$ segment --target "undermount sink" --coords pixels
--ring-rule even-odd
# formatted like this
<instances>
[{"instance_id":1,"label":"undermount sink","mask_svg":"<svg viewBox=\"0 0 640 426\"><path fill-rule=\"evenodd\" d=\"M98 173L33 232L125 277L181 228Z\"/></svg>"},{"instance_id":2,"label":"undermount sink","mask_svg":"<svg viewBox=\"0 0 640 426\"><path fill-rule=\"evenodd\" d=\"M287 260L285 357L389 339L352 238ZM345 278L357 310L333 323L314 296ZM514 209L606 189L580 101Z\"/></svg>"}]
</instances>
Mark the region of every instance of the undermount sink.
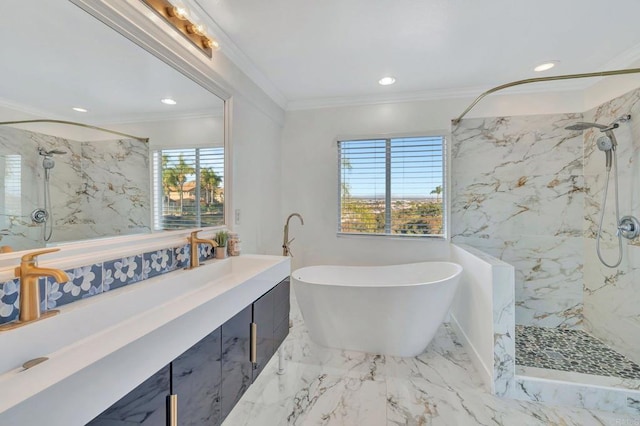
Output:
<instances>
[{"instance_id":1,"label":"undermount sink","mask_svg":"<svg viewBox=\"0 0 640 426\"><path fill-rule=\"evenodd\" d=\"M194 313L216 311L221 321L233 315L236 300L240 310L245 301L268 290L289 273L289 259L278 256L244 255L223 260L211 260L192 270L178 270L61 307L59 315L18 328L0 333L0 415L15 406L96 362L149 335L179 319L194 317ZM25 361L47 356L47 360L27 370L21 366ZM210 321L218 321L217 317Z\"/></svg>"}]
</instances>

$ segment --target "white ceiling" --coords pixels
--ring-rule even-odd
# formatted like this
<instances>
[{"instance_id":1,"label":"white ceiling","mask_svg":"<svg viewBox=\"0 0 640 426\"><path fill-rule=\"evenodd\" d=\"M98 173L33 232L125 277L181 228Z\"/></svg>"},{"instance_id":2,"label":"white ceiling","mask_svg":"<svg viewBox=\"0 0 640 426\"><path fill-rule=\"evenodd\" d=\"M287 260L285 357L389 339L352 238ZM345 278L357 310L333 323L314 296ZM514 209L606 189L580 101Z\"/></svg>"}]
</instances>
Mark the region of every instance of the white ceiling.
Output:
<instances>
[{"instance_id":1,"label":"white ceiling","mask_svg":"<svg viewBox=\"0 0 640 426\"><path fill-rule=\"evenodd\" d=\"M390 96L411 92L466 95L479 94L482 90L515 80L539 76L588 72L626 67L640 58L640 0L540 0L532 1L496 0L324 0L320 1L290 0L194 0L215 21L214 26L222 30L221 38L232 40L222 49L243 56L245 72L270 83L291 103L339 97ZM561 60L559 66L544 73L533 73L533 67L548 60ZM391 74L397 78L396 85L384 87L377 85L378 78Z\"/></svg>"}]
</instances>

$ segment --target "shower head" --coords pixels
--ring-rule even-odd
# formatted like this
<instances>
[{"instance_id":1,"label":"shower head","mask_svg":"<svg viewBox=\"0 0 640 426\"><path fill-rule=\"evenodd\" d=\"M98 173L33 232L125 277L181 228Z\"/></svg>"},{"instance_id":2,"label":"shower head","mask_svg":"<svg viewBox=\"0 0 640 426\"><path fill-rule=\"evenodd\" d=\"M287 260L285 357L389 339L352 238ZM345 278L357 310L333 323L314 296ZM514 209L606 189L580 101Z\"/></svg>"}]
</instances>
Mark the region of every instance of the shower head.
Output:
<instances>
[{"instance_id":1,"label":"shower head","mask_svg":"<svg viewBox=\"0 0 640 426\"><path fill-rule=\"evenodd\" d=\"M568 130L577 130L582 131L591 128L598 128L604 135L600 136L596 141L597 148L605 153L606 164L606 170L610 172L612 164L612 151L616 149L617 143L613 130L619 127L618 122L625 122L629 120L631 116L623 116L618 119L608 126L590 122L578 122L564 128Z\"/></svg>"},{"instance_id":2,"label":"shower head","mask_svg":"<svg viewBox=\"0 0 640 426\"><path fill-rule=\"evenodd\" d=\"M564 128L567 130L581 130L579 131L585 130L591 128L597 128L601 130L604 130L609 128L609 126L601 125L596 123L584 122L578 122L574 124L566 127Z\"/></svg>"},{"instance_id":3,"label":"shower head","mask_svg":"<svg viewBox=\"0 0 640 426\"><path fill-rule=\"evenodd\" d=\"M43 148L39 148L38 151L39 155L46 156L59 155L63 155L68 153L65 151L60 150L56 149L48 150L48 151Z\"/></svg>"}]
</instances>

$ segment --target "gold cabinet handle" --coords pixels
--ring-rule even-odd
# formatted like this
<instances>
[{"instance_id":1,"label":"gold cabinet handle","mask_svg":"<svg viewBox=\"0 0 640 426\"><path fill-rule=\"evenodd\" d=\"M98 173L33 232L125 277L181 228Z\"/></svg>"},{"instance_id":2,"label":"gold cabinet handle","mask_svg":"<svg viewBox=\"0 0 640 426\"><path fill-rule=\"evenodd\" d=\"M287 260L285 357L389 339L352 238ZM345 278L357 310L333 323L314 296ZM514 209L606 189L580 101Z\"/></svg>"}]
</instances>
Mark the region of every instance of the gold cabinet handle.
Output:
<instances>
[{"instance_id":1,"label":"gold cabinet handle","mask_svg":"<svg viewBox=\"0 0 640 426\"><path fill-rule=\"evenodd\" d=\"M257 362L257 324L253 322L252 322L250 326L250 362L255 363Z\"/></svg>"},{"instance_id":2,"label":"gold cabinet handle","mask_svg":"<svg viewBox=\"0 0 640 426\"><path fill-rule=\"evenodd\" d=\"M178 426L178 394L172 394L167 396L167 407L166 405L167 413L167 426Z\"/></svg>"}]
</instances>

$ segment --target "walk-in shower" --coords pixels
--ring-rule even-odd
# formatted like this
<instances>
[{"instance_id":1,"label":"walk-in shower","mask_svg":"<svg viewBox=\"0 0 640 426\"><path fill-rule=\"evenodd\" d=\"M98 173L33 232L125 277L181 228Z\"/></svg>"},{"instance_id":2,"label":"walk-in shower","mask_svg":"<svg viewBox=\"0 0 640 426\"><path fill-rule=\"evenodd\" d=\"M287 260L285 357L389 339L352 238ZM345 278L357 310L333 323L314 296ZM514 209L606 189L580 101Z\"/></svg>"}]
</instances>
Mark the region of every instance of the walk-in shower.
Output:
<instances>
[{"instance_id":1,"label":"walk-in shower","mask_svg":"<svg viewBox=\"0 0 640 426\"><path fill-rule=\"evenodd\" d=\"M44 171L44 186L43 190L44 202L44 207L35 209L31 215L32 219L35 223L39 223L43 224L43 238L46 243L52 238L53 232L53 213L51 197L50 182L52 169L55 167L54 155L63 155L68 152L56 149L50 150L46 150L43 148L38 148L38 154L44 158L42 164Z\"/></svg>"},{"instance_id":2,"label":"walk-in shower","mask_svg":"<svg viewBox=\"0 0 640 426\"><path fill-rule=\"evenodd\" d=\"M568 130L574 130L583 131L592 128L600 130L603 134L597 138L596 143L599 150L605 152L605 161L606 177L600 209L600 215L598 229L596 237L596 250L598 257L602 264L610 268L615 268L619 266L622 260L623 255L622 250L622 237L629 239L633 239L640 235L640 224L634 216L628 216L620 217L619 208L619 193L617 155L617 141L613 130L618 128L621 123L625 123L631 119L631 115L623 115L610 124L606 125L588 122L578 122L565 128ZM603 226L604 216L608 195L610 177L612 168L614 176L614 204L616 227L616 234L618 242L618 253L617 260L613 263L609 263L603 259L600 247Z\"/></svg>"}]
</instances>

